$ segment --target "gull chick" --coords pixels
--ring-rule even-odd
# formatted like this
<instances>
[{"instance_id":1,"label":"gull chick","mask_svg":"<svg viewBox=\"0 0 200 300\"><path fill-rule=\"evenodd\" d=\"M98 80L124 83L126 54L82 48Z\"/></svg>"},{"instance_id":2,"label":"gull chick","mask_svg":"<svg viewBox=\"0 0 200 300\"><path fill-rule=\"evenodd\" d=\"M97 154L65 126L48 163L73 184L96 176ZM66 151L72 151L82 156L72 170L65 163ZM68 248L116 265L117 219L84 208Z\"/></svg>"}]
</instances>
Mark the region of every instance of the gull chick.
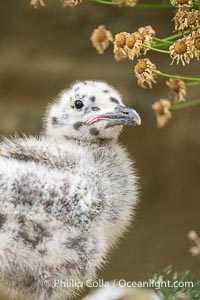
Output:
<instances>
[{"instance_id":1,"label":"gull chick","mask_svg":"<svg viewBox=\"0 0 200 300\"><path fill-rule=\"evenodd\" d=\"M55 101L47 109L44 122L44 132L39 138L31 137L3 139L0 145L0 291L5 293L13 299L18 296L22 299L41 300L54 300L67 299L77 292L77 283L84 283L95 278L96 270L102 265L110 249L123 234L129 224L132 215L137 202L137 181L132 163L126 151L117 141L119 135L125 125L129 126L140 125L141 121L137 112L133 109L128 108L123 104L120 94L113 88L104 82L92 81L76 82L71 88L62 91Z\"/></svg>"}]
</instances>

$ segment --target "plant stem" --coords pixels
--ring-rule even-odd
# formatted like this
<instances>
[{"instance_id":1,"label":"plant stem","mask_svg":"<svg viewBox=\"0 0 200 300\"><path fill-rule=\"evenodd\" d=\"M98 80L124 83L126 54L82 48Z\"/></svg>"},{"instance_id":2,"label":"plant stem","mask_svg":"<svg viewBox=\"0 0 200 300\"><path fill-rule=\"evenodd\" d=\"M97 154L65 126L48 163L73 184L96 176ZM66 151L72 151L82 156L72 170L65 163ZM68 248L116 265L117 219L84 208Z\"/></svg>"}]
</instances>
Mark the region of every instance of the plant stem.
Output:
<instances>
[{"instance_id":1,"label":"plant stem","mask_svg":"<svg viewBox=\"0 0 200 300\"><path fill-rule=\"evenodd\" d=\"M164 39L162 39L155 37L152 39L157 42L161 42L159 43L164 44L166 43L171 45L172 44L174 43Z\"/></svg>"},{"instance_id":2,"label":"plant stem","mask_svg":"<svg viewBox=\"0 0 200 300\"><path fill-rule=\"evenodd\" d=\"M189 82L184 85L188 86L192 86L199 85L200 83L200 82L193 81L195 82Z\"/></svg>"},{"instance_id":3,"label":"plant stem","mask_svg":"<svg viewBox=\"0 0 200 300\"><path fill-rule=\"evenodd\" d=\"M180 79L185 80L194 81L192 82L196 81L200 82L200 77L189 77L176 75L168 74L158 71L153 71L156 75L165 77L170 78Z\"/></svg>"},{"instance_id":4,"label":"plant stem","mask_svg":"<svg viewBox=\"0 0 200 300\"><path fill-rule=\"evenodd\" d=\"M167 37L162 39L160 38L154 37L153 40L155 41L153 45L151 46L156 47L161 47L163 46L168 47L168 45L172 45L176 39L183 37L183 35L190 33L191 31L191 30L187 29L189 30L187 30L182 33L180 33L173 35ZM200 26L197 26L196 28L192 30L192 31L195 30L199 28L200 28Z\"/></svg>"},{"instance_id":5,"label":"plant stem","mask_svg":"<svg viewBox=\"0 0 200 300\"><path fill-rule=\"evenodd\" d=\"M137 5L133 7L140 8L172 8L172 5L170 3L156 4L152 3L148 4L142 3L137 3L139 4L135 4ZM120 3L120 4L116 2L104 0L92 0L95 2L108 5L121 6L128 6L124 3Z\"/></svg>"},{"instance_id":6,"label":"plant stem","mask_svg":"<svg viewBox=\"0 0 200 300\"><path fill-rule=\"evenodd\" d=\"M169 49L169 46L173 44L174 43L169 42L171 43L168 42L164 43L165 42L161 43L156 43L156 42L152 44L151 47L155 48L159 47L158 48L162 47L163 49L163 47Z\"/></svg>"},{"instance_id":7,"label":"plant stem","mask_svg":"<svg viewBox=\"0 0 200 300\"><path fill-rule=\"evenodd\" d=\"M156 4L152 4L154 3L150 4L146 4L139 3L135 6L138 8L173 8L173 7L170 3Z\"/></svg>"},{"instance_id":8,"label":"plant stem","mask_svg":"<svg viewBox=\"0 0 200 300\"><path fill-rule=\"evenodd\" d=\"M113 6L120 5L115 2L103 0L92 0L95 2L108 5L115 5Z\"/></svg>"},{"instance_id":9,"label":"plant stem","mask_svg":"<svg viewBox=\"0 0 200 300\"><path fill-rule=\"evenodd\" d=\"M174 111L188 107L194 106L196 105L200 105L200 99L194 99L196 100L187 101L189 102L178 103L171 106L170 110L173 111Z\"/></svg>"},{"instance_id":10,"label":"plant stem","mask_svg":"<svg viewBox=\"0 0 200 300\"><path fill-rule=\"evenodd\" d=\"M144 3L138 3L133 7L138 8L145 8L150 9L148 8L152 9L163 8L173 8L173 6L169 3L165 2L167 3L148 3L150 4ZM117 6L129 6L125 4L127 3L120 3L114 2L111 0L93 0L93 1L101 4ZM195 8L197 6L198 10L200 8L199 5L200 4L195 4L193 8Z\"/></svg>"},{"instance_id":11,"label":"plant stem","mask_svg":"<svg viewBox=\"0 0 200 300\"><path fill-rule=\"evenodd\" d=\"M165 38L161 39L163 41L167 41L165 42L176 39L183 36L185 34L187 34L191 32L192 31L189 29L185 31L184 32L172 35ZM198 26L192 30L193 31L199 28L200 28L200 26Z\"/></svg>"},{"instance_id":12,"label":"plant stem","mask_svg":"<svg viewBox=\"0 0 200 300\"><path fill-rule=\"evenodd\" d=\"M149 46L145 44L142 44L142 46L151 50L154 51L158 52L163 53L169 54L170 52L169 51L156 48Z\"/></svg>"}]
</instances>

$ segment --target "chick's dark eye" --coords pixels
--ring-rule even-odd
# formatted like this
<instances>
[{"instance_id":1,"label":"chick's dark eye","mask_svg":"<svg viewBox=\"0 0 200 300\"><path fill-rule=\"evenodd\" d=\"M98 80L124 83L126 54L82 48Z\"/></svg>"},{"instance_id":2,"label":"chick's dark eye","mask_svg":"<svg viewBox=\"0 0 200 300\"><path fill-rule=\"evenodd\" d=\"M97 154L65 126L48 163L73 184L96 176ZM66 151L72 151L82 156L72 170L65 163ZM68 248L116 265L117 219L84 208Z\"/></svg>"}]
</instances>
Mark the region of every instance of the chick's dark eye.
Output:
<instances>
[{"instance_id":1,"label":"chick's dark eye","mask_svg":"<svg viewBox=\"0 0 200 300\"><path fill-rule=\"evenodd\" d=\"M84 105L82 101L80 100L76 100L74 104L76 109L81 109Z\"/></svg>"}]
</instances>

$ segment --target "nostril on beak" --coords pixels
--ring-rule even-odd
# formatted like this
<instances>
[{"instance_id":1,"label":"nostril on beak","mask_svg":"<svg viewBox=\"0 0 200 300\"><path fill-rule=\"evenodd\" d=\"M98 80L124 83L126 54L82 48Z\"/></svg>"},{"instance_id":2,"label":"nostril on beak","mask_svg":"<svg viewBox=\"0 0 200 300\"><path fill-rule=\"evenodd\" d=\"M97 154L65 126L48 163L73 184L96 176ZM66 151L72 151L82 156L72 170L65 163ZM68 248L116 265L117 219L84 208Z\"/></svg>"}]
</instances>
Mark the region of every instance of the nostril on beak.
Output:
<instances>
[{"instance_id":1,"label":"nostril on beak","mask_svg":"<svg viewBox=\"0 0 200 300\"><path fill-rule=\"evenodd\" d=\"M125 115L130 115L130 109L124 106L119 106L118 108L119 112Z\"/></svg>"},{"instance_id":2,"label":"nostril on beak","mask_svg":"<svg viewBox=\"0 0 200 300\"><path fill-rule=\"evenodd\" d=\"M120 113L125 116L124 117L126 116L126 118L128 118L134 121L135 124L140 125L141 125L141 120L139 115L134 109L123 106L119 106L118 108Z\"/></svg>"}]
</instances>

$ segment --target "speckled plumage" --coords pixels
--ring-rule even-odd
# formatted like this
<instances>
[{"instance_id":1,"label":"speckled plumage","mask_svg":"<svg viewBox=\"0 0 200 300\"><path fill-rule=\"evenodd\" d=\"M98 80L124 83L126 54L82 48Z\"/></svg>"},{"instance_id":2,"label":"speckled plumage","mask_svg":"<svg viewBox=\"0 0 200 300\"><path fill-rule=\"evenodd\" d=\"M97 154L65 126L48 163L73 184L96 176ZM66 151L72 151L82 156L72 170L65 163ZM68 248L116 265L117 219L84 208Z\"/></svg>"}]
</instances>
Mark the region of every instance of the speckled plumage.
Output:
<instances>
[{"instance_id":1,"label":"speckled plumage","mask_svg":"<svg viewBox=\"0 0 200 300\"><path fill-rule=\"evenodd\" d=\"M55 286L55 282L61 281L70 282L70 280L84 282L95 277L96 270L103 262L110 248L122 234L128 225L136 203L137 196L136 179L131 161L125 149L117 143L117 138L121 130L122 126L104 119L87 124L87 120L103 113L115 112L122 103L120 95L112 88L105 83L92 81L87 81L74 84L71 89L63 91L55 102L51 104L46 113L44 134L40 138L4 139L0 145L0 289L4 290L13 295L22 295L26 299L56 300L71 296L74 291L74 287ZM84 104L83 108L76 110L73 103L77 99L83 99ZM47 281L49 286L44 285Z\"/></svg>"}]
</instances>

